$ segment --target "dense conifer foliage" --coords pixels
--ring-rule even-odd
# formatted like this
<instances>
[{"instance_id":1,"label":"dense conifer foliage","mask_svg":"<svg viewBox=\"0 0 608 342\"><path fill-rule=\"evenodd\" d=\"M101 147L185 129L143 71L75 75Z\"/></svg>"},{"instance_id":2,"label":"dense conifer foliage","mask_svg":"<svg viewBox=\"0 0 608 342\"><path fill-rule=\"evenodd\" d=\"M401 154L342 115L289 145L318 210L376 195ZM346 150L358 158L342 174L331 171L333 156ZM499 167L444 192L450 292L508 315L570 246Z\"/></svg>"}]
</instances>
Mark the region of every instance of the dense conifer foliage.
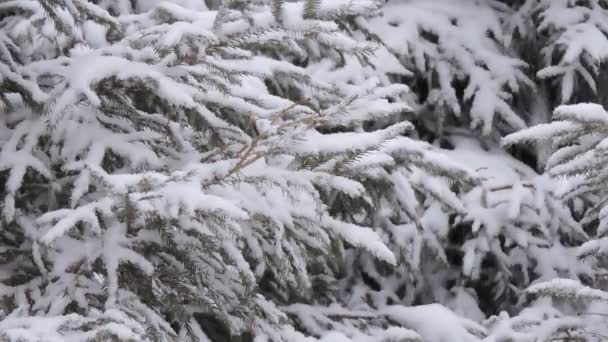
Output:
<instances>
[{"instance_id":1,"label":"dense conifer foliage","mask_svg":"<svg viewBox=\"0 0 608 342\"><path fill-rule=\"evenodd\" d=\"M607 106L608 2L601 0L251 0L0 0L0 341L315 341L332 342L601 341L608 339L607 238L608 231Z\"/></svg>"}]
</instances>

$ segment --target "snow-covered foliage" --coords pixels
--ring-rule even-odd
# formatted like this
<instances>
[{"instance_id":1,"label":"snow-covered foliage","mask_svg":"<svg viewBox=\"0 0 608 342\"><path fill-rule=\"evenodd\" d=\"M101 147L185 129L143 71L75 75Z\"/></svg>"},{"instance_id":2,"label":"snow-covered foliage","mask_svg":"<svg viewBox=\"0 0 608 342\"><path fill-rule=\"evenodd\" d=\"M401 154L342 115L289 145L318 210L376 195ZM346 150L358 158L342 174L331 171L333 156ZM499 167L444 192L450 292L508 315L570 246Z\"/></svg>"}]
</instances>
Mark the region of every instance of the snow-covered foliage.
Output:
<instances>
[{"instance_id":1,"label":"snow-covered foliage","mask_svg":"<svg viewBox=\"0 0 608 342\"><path fill-rule=\"evenodd\" d=\"M453 238L451 243L460 242L462 274L474 282L479 294L490 307L510 308L521 299L521 293L532 281L553 279L558 276L574 278L591 272L577 261L574 246L586 239L586 234L573 218L569 209L555 193L551 180L534 172L531 168L496 148L485 150L470 139L452 138L455 149L449 153L456 159L477 170L483 180L482 184L462 196L466 214L457 218L450 233ZM487 291L495 298L488 303L488 295L483 291Z\"/></svg>"},{"instance_id":2,"label":"snow-covered foliage","mask_svg":"<svg viewBox=\"0 0 608 342\"><path fill-rule=\"evenodd\" d=\"M606 125L608 121L608 114L601 105L586 103L559 106L555 111L553 122L533 127L506 137L503 141L504 145L529 142L549 143L554 150L546 165L547 173L561 181L560 192L563 199L574 201L587 209L584 213L582 223L596 225L596 239L587 242L579 248L578 257L582 259L590 257L600 257L604 255L605 241L608 224L606 212L608 200L608 193L605 185L608 178L605 165L607 161L605 150L605 142L608 136Z\"/></svg>"},{"instance_id":3,"label":"snow-covered foliage","mask_svg":"<svg viewBox=\"0 0 608 342\"><path fill-rule=\"evenodd\" d=\"M450 150L442 150L417 142L426 157L420 160L431 161L407 173L407 167L388 168L372 177L367 176L363 184L370 188L379 189L373 198L376 204L366 216L352 214L351 221L380 228L384 241L401 262L399 268L388 267L357 251L350 252L353 266L344 269L347 282L343 283L342 290L347 296L349 304L357 307L368 305L375 307L397 303L404 304L441 302L467 317L482 319L487 312L497 308L512 309L521 304L524 289L534 281L550 280L558 276L576 279L594 274L592 269L578 262L576 246L587 236L551 187L551 181L497 148L484 150L475 139L452 132L448 139L454 147ZM343 212L347 201L339 200ZM405 165L412 165L415 161L407 161Z\"/></svg>"},{"instance_id":4,"label":"snow-covered foliage","mask_svg":"<svg viewBox=\"0 0 608 342\"><path fill-rule=\"evenodd\" d=\"M504 312L487 320L484 324L492 333L486 340L493 341L553 341L557 340L604 341L608 333L605 306L608 293L587 287L574 280L556 278L548 282L537 284L528 288L527 293L535 298L534 302L516 316L510 317Z\"/></svg>"},{"instance_id":5,"label":"snow-covered foliage","mask_svg":"<svg viewBox=\"0 0 608 342\"><path fill-rule=\"evenodd\" d=\"M540 79L548 79L555 83L559 92L559 100L563 103L586 101L597 99L598 93L598 79L603 68L602 64L608 57L608 27L606 23L608 18L608 4L602 0L586 0L582 1L562 0L525 0L513 16L509 18L509 24L513 34L531 40L540 50L541 58L537 75Z\"/></svg>"},{"instance_id":6,"label":"snow-covered foliage","mask_svg":"<svg viewBox=\"0 0 608 342\"><path fill-rule=\"evenodd\" d=\"M601 340L605 335L607 230L606 145L608 114L601 106L587 103L556 108L552 122L525 128L547 119L555 102L603 101L606 1L534 0L293 0L7 0L0 4L0 341L254 341L393 342ZM496 144L500 135L522 129L502 140L512 155ZM522 142L538 142L535 149L520 148ZM538 174L540 163L547 166L545 174Z\"/></svg>"},{"instance_id":7,"label":"snow-covered foliage","mask_svg":"<svg viewBox=\"0 0 608 342\"><path fill-rule=\"evenodd\" d=\"M560 193L567 199L577 198L597 203L596 207L586 213L586 222L596 219L602 219L600 212L606 201L606 192L605 181L608 176L605 170L606 158L604 151L606 138L608 134L605 129L608 122L608 114L600 104L582 103L573 105L564 105L556 108L553 118L553 122L535 126L508 136L503 140L503 144L507 145L532 142L549 144L552 148L552 153L545 166L548 174L561 181ZM601 197L599 201L593 201L597 196ZM600 227L605 224L600 223Z\"/></svg>"},{"instance_id":8,"label":"snow-covered foliage","mask_svg":"<svg viewBox=\"0 0 608 342\"><path fill-rule=\"evenodd\" d=\"M590 272L580 280L599 289L591 288L571 279L548 279L529 288L528 292L534 295L549 297L570 303L568 308L585 317L576 319L569 317L559 318L553 325L555 335L559 330L580 336L585 340L602 340L606 335L605 309L608 298L608 293L600 289L605 289L606 262L605 264L606 229L608 222L605 215L608 199L605 183L607 175L605 167L606 156L603 146L608 134L605 127L608 120L608 114L600 104L582 103L574 105L563 105L555 109L553 122L535 126L508 136L503 141L505 145L534 142L550 144L552 153L546 164L546 172L556 180L558 190L563 200L584 209L581 222L596 234L595 238L580 245L576 251L576 256L588 266Z\"/></svg>"},{"instance_id":9,"label":"snow-covered foliage","mask_svg":"<svg viewBox=\"0 0 608 342\"><path fill-rule=\"evenodd\" d=\"M54 55L33 56L26 50L15 50L2 76L10 92L3 97L8 111L1 120L2 134L3 228L2 291L7 339L43 338L26 327L39 324L28 320L28 315L58 317L46 325L52 331L75 331L75 340L98 338L169 340L206 340L204 320L219 319L232 336L251 329L261 336L275 334L284 316L258 293L258 280L270 277L284 289L302 292L310 286L306 266L327 251L332 243L342 239L352 245L367 249L376 257L394 265L395 257L372 230L336 219L328 211L322 193L343 193L351 197L364 197L364 186L348 177L353 160L407 130L411 125L402 122L372 133L340 133L324 137L313 129L341 119L348 104L371 111L384 101L385 91L318 110L268 94L263 80L276 74L306 81L304 70L287 63L252 53L247 46L304 41L313 34L338 37L335 24L316 22L303 37L284 26L261 28L249 23L251 16L273 21L269 7L245 14L224 6L218 11L194 11L166 2L145 11L116 17L90 2L59 2L6 3L18 8L3 21L38 20L51 31L67 22L65 47ZM93 19L119 22L123 37L108 39L109 33L98 27L87 41L80 32L88 25L77 5L86 7ZM4 31L9 42L25 39L25 46L36 44L42 33L33 30L24 36L17 25ZM349 39L343 37L345 51L350 48Z\"/></svg>"},{"instance_id":10,"label":"snow-covered foliage","mask_svg":"<svg viewBox=\"0 0 608 342\"><path fill-rule=\"evenodd\" d=\"M360 19L359 23L369 34L388 48L415 76L413 84L419 99L434 121L433 128L440 134L448 118L471 125L486 135L497 128L501 131L511 131L525 127L525 120L513 109L513 97L532 86L532 81L525 75L526 63L505 52L506 33L501 24L501 18L507 9L495 1L414 0L410 1L395 0L389 2L380 9L380 14L367 20Z\"/></svg>"}]
</instances>

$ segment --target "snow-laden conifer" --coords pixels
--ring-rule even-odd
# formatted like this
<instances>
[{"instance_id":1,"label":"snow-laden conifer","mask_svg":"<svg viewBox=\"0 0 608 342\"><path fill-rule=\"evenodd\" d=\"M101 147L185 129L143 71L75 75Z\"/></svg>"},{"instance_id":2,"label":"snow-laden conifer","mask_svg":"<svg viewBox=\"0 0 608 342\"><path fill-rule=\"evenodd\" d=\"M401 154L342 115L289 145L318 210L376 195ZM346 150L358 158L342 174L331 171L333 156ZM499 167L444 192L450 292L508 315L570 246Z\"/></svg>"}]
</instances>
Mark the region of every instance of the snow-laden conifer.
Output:
<instances>
[{"instance_id":1,"label":"snow-laden conifer","mask_svg":"<svg viewBox=\"0 0 608 342\"><path fill-rule=\"evenodd\" d=\"M207 334L237 335L247 332L281 341L288 318L258 291L259 280L271 278L288 294L310 288L307 266L327 254L331 244L341 240L366 249L389 264L395 264L394 256L372 229L341 221L329 213L324 193L344 193L351 197L363 197L366 189L349 175L355 158L403 133L411 125L401 122L371 133L342 133L323 138L315 129L340 119L350 103L373 110L372 101L387 102L383 92L359 101L355 97L320 109L311 108L305 99L295 102L269 94L263 80L278 75L312 85L304 69L251 51L267 45L304 43L313 34L337 40L340 36L334 23L317 21L297 33L287 25L256 26L255 20L273 20L270 8L262 6L249 11L223 6L217 11L194 11L172 3L162 3L148 10L120 15L88 2L66 0L58 2L7 3L16 8L3 18L3 22L38 21L24 36L18 28L7 29L7 43L34 47L46 32L67 36L60 49L38 58L26 50L14 49L2 75L10 90L4 97L7 114L2 118L3 222L3 339L36 341L45 338L144 340L205 340ZM94 19L105 18L118 26L120 34L110 37L109 23L101 22L88 39L83 33L89 11ZM344 44L335 48L348 54L352 41L343 37Z\"/></svg>"},{"instance_id":2,"label":"snow-laden conifer","mask_svg":"<svg viewBox=\"0 0 608 342\"><path fill-rule=\"evenodd\" d=\"M588 103L560 106L554 111L553 122L535 126L508 136L503 141L505 145L537 142L549 144L553 151L546 164L546 172L555 179L555 183L564 202L580 207L585 211L580 222L595 233L595 237L579 246L576 255L579 260L579 268L586 267L590 270L579 280L565 279L559 274L552 279L547 279L530 287L527 292L538 297L551 298L563 308L551 322L549 327L546 323L531 333L542 334L547 338L567 338L574 335L587 341L601 340L605 334L605 305L608 293L604 291L606 218L604 214L607 200L606 186L605 155L603 147L606 136L605 125L608 119L608 114L601 105Z\"/></svg>"},{"instance_id":3,"label":"snow-laden conifer","mask_svg":"<svg viewBox=\"0 0 608 342\"><path fill-rule=\"evenodd\" d=\"M507 19L507 24L514 36L513 40L528 40L531 44L523 44L530 50L522 52L527 55L535 56L538 69L536 74L538 78L549 80L558 91L557 103L569 103L585 101L596 101L603 98L600 87L604 84L604 70L602 64L608 56L608 45L606 20L608 16L608 9L605 1L599 0L572 1L568 0L525 0L517 7L515 13Z\"/></svg>"},{"instance_id":4,"label":"snow-laden conifer","mask_svg":"<svg viewBox=\"0 0 608 342\"><path fill-rule=\"evenodd\" d=\"M360 25L375 39L387 47L414 75L407 83L413 85L421 103L432 119L429 125L440 134L444 127L456 121L471 126L486 135L493 131L511 131L526 127L525 119L514 109L514 97L534 85L525 73L526 63L505 51L506 32L502 28L501 18L508 14L508 8L496 2L434 0L430 1L390 1L380 9L380 14L367 20L359 19Z\"/></svg>"}]
</instances>

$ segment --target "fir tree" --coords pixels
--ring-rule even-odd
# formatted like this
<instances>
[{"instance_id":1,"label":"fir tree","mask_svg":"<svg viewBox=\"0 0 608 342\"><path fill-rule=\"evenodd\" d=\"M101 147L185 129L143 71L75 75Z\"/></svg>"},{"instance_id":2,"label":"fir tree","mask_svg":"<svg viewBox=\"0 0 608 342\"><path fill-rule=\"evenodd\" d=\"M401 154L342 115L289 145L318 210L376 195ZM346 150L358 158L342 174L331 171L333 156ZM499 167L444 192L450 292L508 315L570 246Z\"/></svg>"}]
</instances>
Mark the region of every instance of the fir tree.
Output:
<instances>
[{"instance_id":1,"label":"fir tree","mask_svg":"<svg viewBox=\"0 0 608 342\"><path fill-rule=\"evenodd\" d=\"M8 113L3 119L2 168L4 172L3 220L4 262L3 294L5 315L3 333L10 340L52 338L142 340L206 340L209 318L220 322L218 330L234 336L249 330L279 340L285 316L258 293L258 279L270 276L293 290L303 291L308 287L307 264L325 253L330 243L341 237L356 246L364 246L381 259L394 264L394 257L372 230L338 221L329 214L320 192L344 192L354 197L363 195L363 186L340 173L349 160L335 156L362 153L401 133L408 126L402 123L371 135L342 135L340 145L315 142L314 128L334 118L340 106L319 111L266 93L263 78L279 72L295 78L305 72L280 61L249 53L249 45L275 44L298 35L283 27L258 30L238 11L223 7L218 11L191 12L167 2L140 14L115 17L95 4L79 2L89 13L68 2L8 3L19 8L3 20L11 22L40 15L38 27L60 30L66 37L60 52L38 57L23 50L13 53L21 60L11 67L23 74L6 98ZM120 23L121 36L108 39L109 31L87 38L83 13ZM293 159L295 145L312 149L303 161ZM48 330L37 330L32 314L47 320ZM33 30L25 44L33 46L41 32ZM25 39L14 31L9 31L9 40ZM103 43L97 48L89 40ZM14 76L7 71L3 79Z\"/></svg>"},{"instance_id":2,"label":"fir tree","mask_svg":"<svg viewBox=\"0 0 608 342\"><path fill-rule=\"evenodd\" d=\"M606 1L304 0L172 0L22 0L0 2L0 210L0 339L11 341L433 341L599 341L605 337L606 201L604 147L607 114L600 104L556 105L583 102L605 103Z\"/></svg>"}]
</instances>

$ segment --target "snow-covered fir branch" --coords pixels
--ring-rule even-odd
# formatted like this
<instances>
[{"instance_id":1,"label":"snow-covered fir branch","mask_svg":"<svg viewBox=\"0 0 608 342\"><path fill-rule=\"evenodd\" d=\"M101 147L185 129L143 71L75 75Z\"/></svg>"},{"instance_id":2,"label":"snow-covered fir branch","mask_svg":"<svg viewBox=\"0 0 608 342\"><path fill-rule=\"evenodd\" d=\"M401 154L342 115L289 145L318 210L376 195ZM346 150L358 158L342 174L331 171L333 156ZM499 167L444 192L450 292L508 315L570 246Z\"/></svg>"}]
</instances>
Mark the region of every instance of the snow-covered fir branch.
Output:
<instances>
[{"instance_id":1,"label":"snow-covered fir branch","mask_svg":"<svg viewBox=\"0 0 608 342\"><path fill-rule=\"evenodd\" d=\"M360 342L603 341L608 339L606 143L606 48L608 3L603 0L250 0L0 0L0 341L76 341L287 341Z\"/></svg>"}]
</instances>

